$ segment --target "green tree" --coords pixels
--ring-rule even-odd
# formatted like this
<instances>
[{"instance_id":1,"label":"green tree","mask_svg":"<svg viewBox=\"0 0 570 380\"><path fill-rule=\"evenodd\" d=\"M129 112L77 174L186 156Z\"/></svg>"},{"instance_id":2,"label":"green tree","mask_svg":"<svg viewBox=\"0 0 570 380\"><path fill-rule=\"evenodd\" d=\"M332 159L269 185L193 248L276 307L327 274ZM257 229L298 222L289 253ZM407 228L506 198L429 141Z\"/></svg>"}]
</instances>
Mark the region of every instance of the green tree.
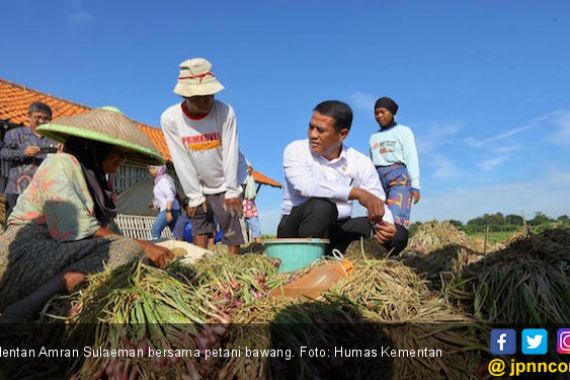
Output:
<instances>
[{"instance_id":1,"label":"green tree","mask_svg":"<svg viewBox=\"0 0 570 380\"><path fill-rule=\"evenodd\" d=\"M470 219L467 223L467 225L472 226L482 226L486 224L485 221L486 220L482 217L476 217L478 218Z\"/></svg>"},{"instance_id":2,"label":"green tree","mask_svg":"<svg viewBox=\"0 0 570 380\"><path fill-rule=\"evenodd\" d=\"M451 220L447 221L455 227L457 228L461 228L463 225L464 224L460 221L451 219Z\"/></svg>"},{"instance_id":3,"label":"green tree","mask_svg":"<svg viewBox=\"0 0 570 380\"><path fill-rule=\"evenodd\" d=\"M501 225L505 224L505 220L503 214L499 212L500 213L492 214L484 214L483 219L484 217L485 223L485 224L490 225Z\"/></svg>"},{"instance_id":4,"label":"green tree","mask_svg":"<svg viewBox=\"0 0 570 380\"><path fill-rule=\"evenodd\" d=\"M524 225L524 220L522 216L512 214L508 214L510 215L505 216L505 220L506 224L513 225L521 226Z\"/></svg>"},{"instance_id":5,"label":"green tree","mask_svg":"<svg viewBox=\"0 0 570 380\"><path fill-rule=\"evenodd\" d=\"M540 212L536 212L535 217L528 222L530 226L536 226L553 222L553 220L547 217L544 213Z\"/></svg>"}]
</instances>

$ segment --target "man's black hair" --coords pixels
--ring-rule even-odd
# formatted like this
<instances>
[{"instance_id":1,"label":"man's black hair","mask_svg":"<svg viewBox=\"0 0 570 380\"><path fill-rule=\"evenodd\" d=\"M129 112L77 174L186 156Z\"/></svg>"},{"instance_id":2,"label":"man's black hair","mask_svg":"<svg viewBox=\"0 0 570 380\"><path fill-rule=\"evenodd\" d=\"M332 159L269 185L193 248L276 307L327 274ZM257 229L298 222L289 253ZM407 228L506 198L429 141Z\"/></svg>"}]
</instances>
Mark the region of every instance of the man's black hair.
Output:
<instances>
[{"instance_id":1,"label":"man's black hair","mask_svg":"<svg viewBox=\"0 0 570 380\"><path fill-rule=\"evenodd\" d=\"M30 115L35 112L40 112L46 114L51 118L52 116L52 111L50 107L46 104L42 102L35 102L31 103L28 110L28 114Z\"/></svg>"},{"instance_id":2,"label":"man's black hair","mask_svg":"<svg viewBox=\"0 0 570 380\"><path fill-rule=\"evenodd\" d=\"M349 105L343 102L334 100L330 100L319 103L314 109L314 110L325 116L332 117L335 121L335 129L338 133L344 129L350 130L353 117L353 112Z\"/></svg>"}]
</instances>

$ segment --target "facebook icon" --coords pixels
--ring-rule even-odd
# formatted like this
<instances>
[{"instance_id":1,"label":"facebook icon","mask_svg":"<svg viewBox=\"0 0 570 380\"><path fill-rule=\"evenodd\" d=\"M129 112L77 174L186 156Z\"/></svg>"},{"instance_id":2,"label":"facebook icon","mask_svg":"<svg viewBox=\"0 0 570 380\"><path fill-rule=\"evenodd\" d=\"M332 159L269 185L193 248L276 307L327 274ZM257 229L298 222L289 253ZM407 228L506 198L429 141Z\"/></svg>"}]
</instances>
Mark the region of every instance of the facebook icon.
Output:
<instances>
[{"instance_id":1,"label":"facebook icon","mask_svg":"<svg viewBox=\"0 0 570 380\"><path fill-rule=\"evenodd\" d=\"M491 329L490 350L493 355L511 355L516 353L516 331L513 329Z\"/></svg>"}]
</instances>

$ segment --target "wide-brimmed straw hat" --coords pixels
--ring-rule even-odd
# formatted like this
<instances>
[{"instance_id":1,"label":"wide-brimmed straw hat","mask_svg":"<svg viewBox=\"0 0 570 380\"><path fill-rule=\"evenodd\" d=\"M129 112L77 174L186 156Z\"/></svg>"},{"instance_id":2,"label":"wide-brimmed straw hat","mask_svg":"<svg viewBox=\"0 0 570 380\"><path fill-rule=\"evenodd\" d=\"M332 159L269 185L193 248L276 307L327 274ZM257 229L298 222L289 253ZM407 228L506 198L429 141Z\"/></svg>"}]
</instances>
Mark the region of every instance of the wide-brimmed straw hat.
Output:
<instances>
[{"instance_id":1,"label":"wide-brimmed straw hat","mask_svg":"<svg viewBox=\"0 0 570 380\"><path fill-rule=\"evenodd\" d=\"M203 58L194 58L182 62L179 66L180 70L177 83L174 89L174 93L186 97L209 95L212 95L224 89L224 86L219 82L214 74L211 70L212 65L209 61Z\"/></svg>"},{"instance_id":2,"label":"wide-brimmed straw hat","mask_svg":"<svg viewBox=\"0 0 570 380\"><path fill-rule=\"evenodd\" d=\"M71 136L105 143L123 148L130 152L127 162L144 165L164 163L164 159L148 137L137 127L135 122L128 118L115 107L103 107L72 116L61 117L36 128L37 132L56 141L64 142Z\"/></svg>"}]
</instances>

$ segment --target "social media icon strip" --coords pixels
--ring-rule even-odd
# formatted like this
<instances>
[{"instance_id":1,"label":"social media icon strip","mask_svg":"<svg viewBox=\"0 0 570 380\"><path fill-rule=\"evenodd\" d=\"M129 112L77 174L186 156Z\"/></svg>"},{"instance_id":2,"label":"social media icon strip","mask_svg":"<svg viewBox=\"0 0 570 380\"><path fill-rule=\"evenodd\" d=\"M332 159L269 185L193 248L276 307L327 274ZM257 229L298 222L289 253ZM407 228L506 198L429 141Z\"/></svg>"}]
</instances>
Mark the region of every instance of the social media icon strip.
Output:
<instances>
[{"instance_id":1,"label":"social media icon strip","mask_svg":"<svg viewBox=\"0 0 570 380\"><path fill-rule=\"evenodd\" d=\"M547 330L543 329L523 329L521 336L521 350L523 354L528 355L545 355L548 351L548 334Z\"/></svg>"},{"instance_id":2,"label":"social media icon strip","mask_svg":"<svg viewBox=\"0 0 570 380\"><path fill-rule=\"evenodd\" d=\"M557 331L557 352L560 354L570 354L570 328L559 328Z\"/></svg>"},{"instance_id":3,"label":"social media icon strip","mask_svg":"<svg viewBox=\"0 0 570 380\"><path fill-rule=\"evenodd\" d=\"M491 329L490 346L490 350L493 355L511 355L516 353L516 341L517 335L515 329Z\"/></svg>"}]
</instances>

